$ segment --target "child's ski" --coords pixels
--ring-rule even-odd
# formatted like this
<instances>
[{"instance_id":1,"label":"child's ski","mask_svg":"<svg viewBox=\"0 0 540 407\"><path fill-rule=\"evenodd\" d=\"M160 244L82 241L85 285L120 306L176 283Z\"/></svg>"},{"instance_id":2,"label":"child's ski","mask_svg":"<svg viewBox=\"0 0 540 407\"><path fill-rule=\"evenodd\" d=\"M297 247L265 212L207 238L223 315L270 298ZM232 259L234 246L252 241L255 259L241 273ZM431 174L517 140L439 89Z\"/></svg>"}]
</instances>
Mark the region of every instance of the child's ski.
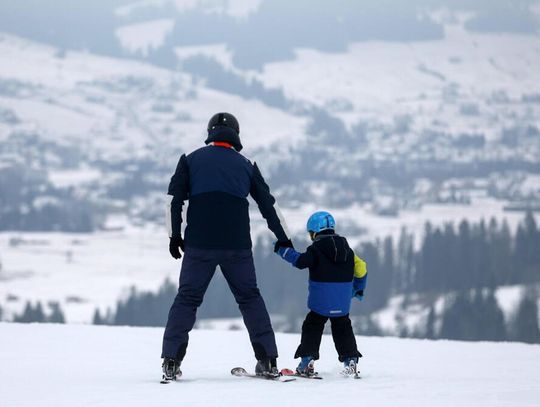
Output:
<instances>
[{"instance_id":1,"label":"child's ski","mask_svg":"<svg viewBox=\"0 0 540 407\"><path fill-rule=\"evenodd\" d=\"M358 371L354 371L352 372L346 369L345 370L341 372L341 375L346 378L348 378L361 379L360 372Z\"/></svg>"},{"instance_id":2,"label":"child's ski","mask_svg":"<svg viewBox=\"0 0 540 407\"><path fill-rule=\"evenodd\" d=\"M276 376L266 375L259 375L248 373L244 368L240 367L236 367L231 370L231 374L238 377L245 377L256 378L266 380L282 382L289 382L294 381L297 379L293 377L284 377L281 375Z\"/></svg>"},{"instance_id":3,"label":"child's ski","mask_svg":"<svg viewBox=\"0 0 540 407\"><path fill-rule=\"evenodd\" d=\"M167 384L173 382L177 382L181 376L181 372L179 375L174 376L174 378L166 378L164 374L161 379L160 384Z\"/></svg>"},{"instance_id":4,"label":"child's ski","mask_svg":"<svg viewBox=\"0 0 540 407\"><path fill-rule=\"evenodd\" d=\"M308 379L316 379L321 380L324 378L317 374L313 375L303 375L296 372L290 369L286 368L285 368L280 371L282 376L287 377L293 377L291 376L298 377Z\"/></svg>"}]
</instances>

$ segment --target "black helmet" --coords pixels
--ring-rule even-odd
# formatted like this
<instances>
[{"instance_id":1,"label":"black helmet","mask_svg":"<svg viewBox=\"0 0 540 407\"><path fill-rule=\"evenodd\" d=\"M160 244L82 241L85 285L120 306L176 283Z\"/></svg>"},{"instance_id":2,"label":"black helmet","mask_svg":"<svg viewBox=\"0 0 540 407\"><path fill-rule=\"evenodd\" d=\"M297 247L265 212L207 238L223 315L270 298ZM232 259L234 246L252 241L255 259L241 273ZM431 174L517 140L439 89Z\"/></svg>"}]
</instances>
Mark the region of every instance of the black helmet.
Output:
<instances>
[{"instance_id":1,"label":"black helmet","mask_svg":"<svg viewBox=\"0 0 540 407\"><path fill-rule=\"evenodd\" d=\"M211 118L208 124L208 132L209 132L219 126L229 127L235 130L238 135L240 130L239 128L239 124L236 118L232 114L228 113L217 113Z\"/></svg>"},{"instance_id":2,"label":"black helmet","mask_svg":"<svg viewBox=\"0 0 540 407\"><path fill-rule=\"evenodd\" d=\"M239 134L239 124L236 118L231 113L216 113L210 120L208 124L208 137L205 143L208 144L212 142L221 141L230 143L239 152L243 147L240 141Z\"/></svg>"}]
</instances>

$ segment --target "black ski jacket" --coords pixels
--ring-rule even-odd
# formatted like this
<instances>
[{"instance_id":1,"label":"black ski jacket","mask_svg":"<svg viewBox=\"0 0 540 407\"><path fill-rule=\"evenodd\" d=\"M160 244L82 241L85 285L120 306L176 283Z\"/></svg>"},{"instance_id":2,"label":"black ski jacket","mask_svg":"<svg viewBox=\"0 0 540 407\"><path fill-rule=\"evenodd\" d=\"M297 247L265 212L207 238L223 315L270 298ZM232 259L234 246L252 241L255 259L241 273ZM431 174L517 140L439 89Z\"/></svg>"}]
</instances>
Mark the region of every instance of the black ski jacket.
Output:
<instances>
[{"instance_id":1,"label":"black ski jacket","mask_svg":"<svg viewBox=\"0 0 540 407\"><path fill-rule=\"evenodd\" d=\"M250 224L247 198L250 194L257 204L262 215L266 220L269 228L275 235L277 239L283 241L288 240L285 225L274 206L275 201L258 167L232 148L220 146L208 145L197 150L188 155L182 155L169 185L168 192L170 203L169 234L173 237L181 236L182 210L184 202L188 199L187 222L184 241L187 247L207 249L251 249Z\"/></svg>"}]
</instances>

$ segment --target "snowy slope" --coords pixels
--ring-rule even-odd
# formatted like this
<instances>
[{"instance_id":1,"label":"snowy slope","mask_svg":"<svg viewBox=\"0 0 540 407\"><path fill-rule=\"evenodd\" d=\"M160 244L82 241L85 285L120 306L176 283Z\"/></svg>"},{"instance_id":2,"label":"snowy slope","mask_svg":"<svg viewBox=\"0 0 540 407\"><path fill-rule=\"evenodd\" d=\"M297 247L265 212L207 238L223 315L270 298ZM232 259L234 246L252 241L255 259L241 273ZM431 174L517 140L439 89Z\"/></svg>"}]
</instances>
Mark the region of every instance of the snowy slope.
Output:
<instances>
[{"instance_id":1,"label":"snowy slope","mask_svg":"<svg viewBox=\"0 0 540 407\"><path fill-rule=\"evenodd\" d=\"M327 53L310 49L298 49L294 60L267 64L259 78L268 86L282 88L287 96L334 110L343 120L351 125L360 121L374 120L391 122L395 116L409 114L414 116L413 128L417 131L432 125L436 117L440 126L453 134L481 131L490 139L495 138L501 125L508 125L511 117L507 115L508 107L498 106L497 95L502 95L515 103L524 95L540 91L540 45L540 37L514 34L481 34L468 32L459 24L445 26L445 38L439 40L398 43L372 41L353 44L344 53ZM466 115L459 111L459 105L475 104L475 110ZM531 106L537 114L536 106Z\"/></svg>"},{"instance_id":2,"label":"snowy slope","mask_svg":"<svg viewBox=\"0 0 540 407\"><path fill-rule=\"evenodd\" d=\"M130 406L188 405L193 406L280 406L299 405L322 406L358 405L373 406L537 406L540 393L537 368L540 363L540 346L509 343L471 343L358 337L359 347L365 356L361 362L363 379L358 381L341 378L338 374L339 367L330 337L324 336L318 370L326 378L322 381L297 380L291 383L277 383L232 377L229 373L232 366L241 365L251 368L253 360L247 335L242 332L194 331L183 368L184 374L181 382L165 386L158 383L160 376L160 346L162 329L112 327L44 325L35 324L23 325L2 323L0 328L0 392L3 406ZM277 339L281 355L280 366L295 366L292 357L299 335L278 334ZM228 349L212 358L215 349Z\"/></svg>"},{"instance_id":3,"label":"snowy slope","mask_svg":"<svg viewBox=\"0 0 540 407\"><path fill-rule=\"evenodd\" d=\"M47 140L86 147L89 152L110 160L131 159L135 156L155 158L161 154L190 150L201 146L204 140L206 124L213 111L234 111L242 124L242 132L248 153L275 143L289 145L302 139L306 120L265 105L261 102L247 99L210 89L187 74L159 68L145 63L124 59L104 57L82 52L70 52L0 32L0 109L7 109L19 119L13 124L0 123L0 142L15 132L32 132Z\"/></svg>"}]
</instances>

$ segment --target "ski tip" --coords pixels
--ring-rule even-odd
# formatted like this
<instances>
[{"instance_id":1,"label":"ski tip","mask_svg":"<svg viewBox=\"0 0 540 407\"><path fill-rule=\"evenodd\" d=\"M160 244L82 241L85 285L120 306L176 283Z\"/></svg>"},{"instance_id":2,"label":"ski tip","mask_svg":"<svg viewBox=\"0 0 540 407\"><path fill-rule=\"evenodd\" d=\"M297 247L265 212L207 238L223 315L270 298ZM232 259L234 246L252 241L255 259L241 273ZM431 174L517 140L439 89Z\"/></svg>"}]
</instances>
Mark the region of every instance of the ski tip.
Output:
<instances>
[{"instance_id":1,"label":"ski tip","mask_svg":"<svg viewBox=\"0 0 540 407\"><path fill-rule=\"evenodd\" d=\"M292 369L284 368L282 370L281 368L280 374L283 376L293 376L295 373Z\"/></svg>"},{"instance_id":2,"label":"ski tip","mask_svg":"<svg viewBox=\"0 0 540 407\"><path fill-rule=\"evenodd\" d=\"M231 374L235 376L242 376L247 374L247 372L244 368L240 367L236 367L231 369Z\"/></svg>"}]
</instances>

